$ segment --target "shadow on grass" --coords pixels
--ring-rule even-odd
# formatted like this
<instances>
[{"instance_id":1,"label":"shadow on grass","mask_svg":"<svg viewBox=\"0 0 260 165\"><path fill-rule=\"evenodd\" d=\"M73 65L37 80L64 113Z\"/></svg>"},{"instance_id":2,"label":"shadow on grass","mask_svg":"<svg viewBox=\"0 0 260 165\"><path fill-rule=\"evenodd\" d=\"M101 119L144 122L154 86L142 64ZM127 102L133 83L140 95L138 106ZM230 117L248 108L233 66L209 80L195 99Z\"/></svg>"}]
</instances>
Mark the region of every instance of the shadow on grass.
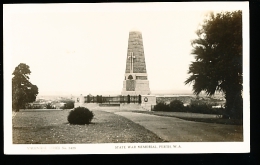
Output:
<instances>
[{"instance_id":1,"label":"shadow on grass","mask_svg":"<svg viewBox=\"0 0 260 165\"><path fill-rule=\"evenodd\" d=\"M88 125L94 125L98 123L92 122L91 122L87 124L72 124L68 122L64 123L63 124L69 125L67 124L71 125L81 125L79 126Z\"/></svg>"},{"instance_id":2,"label":"shadow on grass","mask_svg":"<svg viewBox=\"0 0 260 165\"><path fill-rule=\"evenodd\" d=\"M242 120L232 119L227 119L215 118L217 119L211 118L195 118L179 117L175 117L178 118L185 120L198 122L211 123L218 124L233 125L241 125L243 124Z\"/></svg>"}]
</instances>

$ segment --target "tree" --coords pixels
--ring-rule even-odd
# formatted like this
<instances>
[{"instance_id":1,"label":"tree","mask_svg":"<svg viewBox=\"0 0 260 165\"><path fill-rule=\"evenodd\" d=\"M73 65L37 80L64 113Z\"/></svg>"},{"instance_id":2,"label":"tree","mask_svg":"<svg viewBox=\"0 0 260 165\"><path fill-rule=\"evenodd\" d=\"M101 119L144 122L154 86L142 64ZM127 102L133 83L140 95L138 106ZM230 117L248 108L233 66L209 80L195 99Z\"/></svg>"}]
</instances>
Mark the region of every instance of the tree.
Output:
<instances>
[{"instance_id":1,"label":"tree","mask_svg":"<svg viewBox=\"0 0 260 165\"><path fill-rule=\"evenodd\" d=\"M29 80L29 75L31 72L28 65L24 64L25 63L20 63L15 69L13 73L11 74L15 76L12 79L12 106L15 111L19 111L20 108L24 108L26 104L31 102L35 101L36 97L38 93L38 88L37 86L32 84Z\"/></svg>"},{"instance_id":2,"label":"tree","mask_svg":"<svg viewBox=\"0 0 260 165\"><path fill-rule=\"evenodd\" d=\"M193 40L191 43L193 47L192 54L195 55L195 62L192 62L189 68L188 74L191 74L189 78L185 81L185 84L193 83L193 92L197 95L204 90L209 95L214 95L216 91L223 92L225 96L226 102L225 108L227 113L225 117L234 118L238 118L242 119L242 108L243 103L242 94L243 86L242 81L243 77L242 68L242 11L235 11L233 12L223 12L215 14L211 13L199 30L196 32L198 39Z\"/></svg>"}]
</instances>

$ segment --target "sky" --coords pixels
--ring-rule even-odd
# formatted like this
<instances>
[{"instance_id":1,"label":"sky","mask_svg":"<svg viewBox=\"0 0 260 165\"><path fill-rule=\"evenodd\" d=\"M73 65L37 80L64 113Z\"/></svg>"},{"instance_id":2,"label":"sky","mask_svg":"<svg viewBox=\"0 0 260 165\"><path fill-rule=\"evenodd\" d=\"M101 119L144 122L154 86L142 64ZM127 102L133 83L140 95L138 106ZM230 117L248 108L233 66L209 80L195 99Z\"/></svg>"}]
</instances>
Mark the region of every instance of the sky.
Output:
<instances>
[{"instance_id":1,"label":"sky","mask_svg":"<svg viewBox=\"0 0 260 165\"><path fill-rule=\"evenodd\" d=\"M109 94L120 93L123 87L124 74L126 65L128 38L130 29L137 29L142 32L143 42L147 73L151 91L172 91L173 93L188 92L192 93L192 85L185 85L184 82L189 76L187 73L191 62L194 61L194 56L190 54L192 49L191 41L197 37L195 32L206 17L206 14L212 11L218 11L239 9L240 6L206 3L200 4L196 3L189 5L185 3L128 3L120 4L115 3L111 4L34 4L4 5L4 48L5 74L11 75L13 70L21 63L25 63L29 66L31 71L30 78L31 83L37 85L39 89L39 95L71 94L73 95L86 94Z\"/></svg>"}]
</instances>

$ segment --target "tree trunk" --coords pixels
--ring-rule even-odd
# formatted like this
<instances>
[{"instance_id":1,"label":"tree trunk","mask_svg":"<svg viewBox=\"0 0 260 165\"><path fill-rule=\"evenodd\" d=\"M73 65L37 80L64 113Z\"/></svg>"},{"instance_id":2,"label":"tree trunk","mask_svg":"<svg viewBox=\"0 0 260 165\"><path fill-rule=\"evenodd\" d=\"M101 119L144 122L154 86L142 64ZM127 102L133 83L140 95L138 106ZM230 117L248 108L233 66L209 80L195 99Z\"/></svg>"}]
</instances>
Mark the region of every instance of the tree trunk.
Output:
<instances>
[{"instance_id":1,"label":"tree trunk","mask_svg":"<svg viewBox=\"0 0 260 165\"><path fill-rule=\"evenodd\" d=\"M240 92L236 92L238 91L233 89L229 90L227 90L225 94L226 101L226 105L225 106L226 112L225 116L226 118L239 119L243 119L243 100Z\"/></svg>"}]
</instances>

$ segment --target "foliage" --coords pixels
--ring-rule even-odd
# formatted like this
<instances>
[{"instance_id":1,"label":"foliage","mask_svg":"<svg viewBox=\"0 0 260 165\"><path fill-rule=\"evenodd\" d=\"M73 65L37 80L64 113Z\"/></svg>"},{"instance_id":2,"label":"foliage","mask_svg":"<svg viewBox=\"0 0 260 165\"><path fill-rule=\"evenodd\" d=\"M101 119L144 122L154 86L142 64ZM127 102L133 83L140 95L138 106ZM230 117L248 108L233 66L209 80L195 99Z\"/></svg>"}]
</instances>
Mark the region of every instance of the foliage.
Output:
<instances>
[{"instance_id":1,"label":"foliage","mask_svg":"<svg viewBox=\"0 0 260 165\"><path fill-rule=\"evenodd\" d=\"M176 112L180 112L185 111L185 108L183 102L179 100L174 100L170 102L169 106L171 110L172 111Z\"/></svg>"},{"instance_id":2,"label":"foliage","mask_svg":"<svg viewBox=\"0 0 260 165\"><path fill-rule=\"evenodd\" d=\"M186 108L180 100L173 100L173 102L172 100L168 106L166 103L161 102L156 105L155 106L153 110L154 111L174 112L185 112L196 113L209 114L213 114L224 115L226 112L224 108L212 108L212 106L214 103L213 104L209 103L206 103L199 100L191 100L191 102Z\"/></svg>"},{"instance_id":3,"label":"foliage","mask_svg":"<svg viewBox=\"0 0 260 165\"><path fill-rule=\"evenodd\" d=\"M59 102L66 103L63 108L62 106L62 109L73 109L74 107L74 105L75 101L70 99L64 99Z\"/></svg>"},{"instance_id":4,"label":"foliage","mask_svg":"<svg viewBox=\"0 0 260 165\"><path fill-rule=\"evenodd\" d=\"M158 104L154 106L154 111L163 111L170 112L168 111L176 112L180 112L185 111L185 106L184 108L183 102L182 102L179 100L174 100L169 103L171 104L167 104L163 102L159 102Z\"/></svg>"},{"instance_id":5,"label":"foliage","mask_svg":"<svg viewBox=\"0 0 260 165\"><path fill-rule=\"evenodd\" d=\"M155 105L153 110L156 111L170 111L170 108L168 104L167 106L167 104L163 102L159 102L159 103Z\"/></svg>"},{"instance_id":6,"label":"foliage","mask_svg":"<svg viewBox=\"0 0 260 165\"><path fill-rule=\"evenodd\" d=\"M199 113L205 113L210 112L211 108L212 109L210 104L205 103L197 101L191 101L190 106L189 104L188 108L190 112Z\"/></svg>"},{"instance_id":7,"label":"foliage","mask_svg":"<svg viewBox=\"0 0 260 165\"><path fill-rule=\"evenodd\" d=\"M205 91L209 95L214 95L216 91L223 92L226 100L226 105L227 117L232 118L238 118L242 119L242 106L243 102L241 93L243 88L242 83L243 76L242 69L242 11L236 11L232 12L223 12L215 14L211 14L204 22L201 28L197 31L198 39L193 40L192 43L193 48L192 53L195 57L196 61L191 64L189 68L188 74L191 74L189 78L185 81L185 84L193 83L193 92L198 95L200 92Z\"/></svg>"},{"instance_id":8,"label":"foliage","mask_svg":"<svg viewBox=\"0 0 260 165\"><path fill-rule=\"evenodd\" d=\"M47 103L46 105L46 109L55 109L55 108L54 105L53 107L51 103Z\"/></svg>"},{"instance_id":9,"label":"foliage","mask_svg":"<svg viewBox=\"0 0 260 165\"><path fill-rule=\"evenodd\" d=\"M187 112L197 113L208 114L219 114L221 115L225 113L223 112L225 112L223 108L212 108L212 106L213 104L202 102L198 100L192 100L190 104L190 105L187 106L186 109Z\"/></svg>"},{"instance_id":10,"label":"foliage","mask_svg":"<svg viewBox=\"0 0 260 165\"><path fill-rule=\"evenodd\" d=\"M90 123L94 116L93 112L88 109L84 107L78 107L73 110L71 110L68 116L68 120L70 124L80 124L78 125L88 124Z\"/></svg>"},{"instance_id":11,"label":"foliage","mask_svg":"<svg viewBox=\"0 0 260 165\"><path fill-rule=\"evenodd\" d=\"M31 72L28 65L24 64L25 63L20 63L15 69L13 73L11 74L15 76L12 79L12 106L15 111L19 111L20 108L25 108L26 104L30 103L34 101L35 101L36 97L38 93L38 88L37 86L32 84L29 80L29 75Z\"/></svg>"}]
</instances>

